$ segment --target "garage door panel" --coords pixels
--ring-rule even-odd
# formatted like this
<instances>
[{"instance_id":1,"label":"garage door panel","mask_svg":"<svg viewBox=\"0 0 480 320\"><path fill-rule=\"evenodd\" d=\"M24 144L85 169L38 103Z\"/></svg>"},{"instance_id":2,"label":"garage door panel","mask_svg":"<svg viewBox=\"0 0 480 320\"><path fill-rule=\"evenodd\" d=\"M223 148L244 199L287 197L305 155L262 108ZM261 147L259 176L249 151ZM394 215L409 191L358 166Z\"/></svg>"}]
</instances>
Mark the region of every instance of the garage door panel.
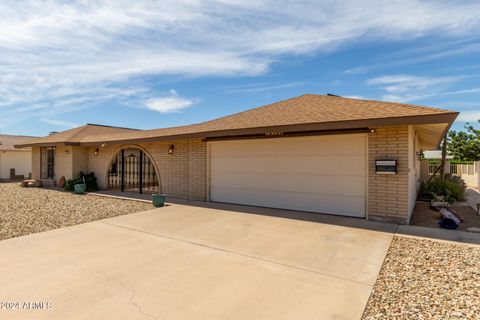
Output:
<instances>
[{"instance_id":1,"label":"garage door panel","mask_svg":"<svg viewBox=\"0 0 480 320\"><path fill-rule=\"evenodd\" d=\"M251 152L259 156L275 156L304 155L308 156L315 155L340 155L344 156L361 154L365 152L364 147L363 137L354 137L351 135L324 136L320 137L322 139L321 144L322 148L318 148L319 144L319 136L313 137L291 138L269 139L257 140L249 145L253 140L240 140L228 141L228 145L224 145L217 152L217 156L245 156L246 152ZM300 139L289 145L288 149L283 148L287 139Z\"/></svg>"},{"instance_id":2,"label":"garage door panel","mask_svg":"<svg viewBox=\"0 0 480 320\"><path fill-rule=\"evenodd\" d=\"M337 194L347 196L365 196L365 191L364 187L365 181L363 177L326 176L318 175L266 174L247 173L226 173L214 176L212 180L212 185L225 188L229 187L236 188L249 189L261 191L269 190L287 192L311 192L321 194Z\"/></svg>"},{"instance_id":3,"label":"garage door panel","mask_svg":"<svg viewBox=\"0 0 480 320\"><path fill-rule=\"evenodd\" d=\"M336 214L361 217L365 216L366 194L366 135L344 135L228 141L209 142L210 150L210 199L214 201L307 211Z\"/></svg>"},{"instance_id":4,"label":"garage door panel","mask_svg":"<svg viewBox=\"0 0 480 320\"><path fill-rule=\"evenodd\" d=\"M317 174L332 175L365 176L365 156L350 156L346 158L330 157L295 157L281 158L280 156L274 157L248 157L244 156L240 157L223 157L216 157L212 162L212 167L216 173L230 172L232 171L240 173L255 173L274 172L280 174L287 172L293 174Z\"/></svg>"},{"instance_id":5,"label":"garage door panel","mask_svg":"<svg viewBox=\"0 0 480 320\"><path fill-rule=\"evenodd\" d=\"M349 197L348 203L345 203L345 199L343 196L324 194L326 195L300 193L264 191L260 194L258 190L233 188L212 188L212 192L216 193L219 197L223 199L221 202L261 206L266 207L315 212L324 213L338 214L357 217L364 215L365 198L361 196L353 197ZM312 208L320 208L315 211ZM323 204L320 207L319 203Z\"/></svg>"}]
</instances>

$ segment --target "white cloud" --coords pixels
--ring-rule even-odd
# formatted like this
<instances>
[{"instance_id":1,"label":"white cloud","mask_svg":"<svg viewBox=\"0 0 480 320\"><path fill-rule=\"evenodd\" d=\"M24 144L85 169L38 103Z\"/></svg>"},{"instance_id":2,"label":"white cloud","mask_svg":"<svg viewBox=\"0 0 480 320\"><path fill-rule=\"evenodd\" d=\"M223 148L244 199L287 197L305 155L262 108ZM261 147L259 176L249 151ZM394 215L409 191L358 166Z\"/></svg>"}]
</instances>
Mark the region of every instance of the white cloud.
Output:
<instances>
[{"instance_id":1,"label":"white cloud","mask_svg":"<svg viewBox=\"0 0 480 320\"><path fill-rule=\"evenodd\" d=\"M433 88L437 88L441 86L449 85L459 80L459 77L438 77L420 76L416 76L401 74L403 75L391 75L383 76L367 80L367 84L372 85L380 85L386 91L390 93L396 93L415 92L427 90Z\"/></svg>"},{"instance_id":2,"label":"white cloud","mask_svg":"<svg viewBox=\"0 0 480 320\"><path fill-rule=\"evenodd\" d=\"M410 39L428 35L453 38L475 35L480 27L480 2L425 1L416 0L394 1L366 0L361 2L332 0L320 1L288 1L279 6L274 0L236 1L211 0L147 1L84 1L72 2L56 1L40 2L32 0L23 2L7 1L0 2L0 107L24 108L31 104L47 103L58 112L71 111L72 103L87 105L128 97L122 92L130 90L130 80L153 75L175 75L192 77L258 75L267 71L271 63L284 54L307 54L335 49L356 40L387 40ZM151 100L163 101L164 105L183 105L187 102L178 97L169 102L165 97ZM148 84L146 90L128 95L143 100L150 98ZM38 116L35 109L29 111L30 116ZM162 104L150 102L151 107Z\"/></svg>"},{"instance_id":3,"label":"white cloud","mask_svg":"<svg viewBox=\"0 0 480 320\"><path fill-rule=\"evenodd\" d=\"M276 90L294 87L304 84L303 82L291 82L293 83L274 84L264 83L258 84L244 85L229 87L226 91L226 92L231 93L245 93L260 92Z\"/></svg>"},{"instance_id":4,"label":"white cloud","mask_svg":"<svg viewBox=\"0 0 480 320\"><path fill-rule=\"evenodd\" d=\"M372 67L360 66L358 67L356 67L348 69L342 72L345 74L351 74L353 75L366 73Z\"/></svg>"},{"instance_id":5,"label":"white cloud","mask_svg":"<svg viewBox=\"0 0 480 320\"><path fill-rule=\"evenodd\" d=\"M42 118L41 121L55 126L67 128L72 128L80 126L79 124L68 121L66 121L58 119Z\"/></svg>"},{"instance_id":6,"label":"white cloud","mask_svg":"<svg viewBox=\"0 0 480 320\"><path fill-rule=\"evenodd\" d=\"M480 93L480 87L469 88L453 90L449 88L461 80L470 77L464 76L433 77L431 76L418 76L403 74L397 75L389 75L373 78L366 81L368 85L377 87L381 90L385 92L381 98L388 101L409 102L434 97L440 97Z\"/></svg>"},{"instance_id":7,"label":"white cloud","mask_svg":"<svg viewBox=\"0 0 480 320\"><path fill-rule=\"evenodd\" d=\"M462 78L452 76L446 77L417 76L402 74L399 75L387 75L367 80L367 85L377 86L382 90L383 90L387 93L382 98L386 100L404 102L411 101L433 96L438 94Z\"/></svg>"},{"instance_id":8,"label":"white cloud","mask_svg":"<svg viewBox=\"0 0 480 320\"><path fill-rule=\"evenodd\" d=\"M469 94L480 93L480 87L478 87L474 88L464 89L452 91L442 93L441 95L450 95L465 94Z\"/></svg>"},{"instance_id":9,"label":"white cloud","mask_svg":"<svg viewBox=\"0 0 480 320\"><path fill-rule=\"evenodd\" d=\"M463 112L463 110L459 115L456 121L461 122L468 122L473 124L480 120L480 111L467 111ZM480 104L479 107L480 109Z\"/></svg>"},{"instance_id":10,"label":"white cloud","mask_svg":"<svg viewBox=\"0 0 480 320\"><path fill-rule=\"evenodd\" d=\"M156 111L162 113L172 113L179 112L182 110L192 106L196 101L178 96L177 92L174 89L169 90L170 95L165 97L159 97L150 99L145 102L145 107L151 110Z\"/></svg>"},{"instance_id":11,"label":"white cloud","mask_svg":"<svg viewBox=\"0 0 480 320\"><path fill-rule=\"evenodd\" d=\"M443 43L433 46L429 46L406 50L398 52L392 55L388 55L378 62L368 65L357 66L343 71L344 74L353 75L363 74L373 70L409 65L455 56L467 55L471 55L480 53L480 44L477 43L479 39L468 39L467 43L455 41L448 43ZM466 70L478 68L480 66L472 65L474 66L468 66L456 67L455 70L462 69ZM443 71L444 70L449 68L442 67Z\"/></svg>"},{"instance_id":12,"label":"white cloud","mask_svg":"<svg viewBox=\"0 0 480 320\"><path fill-rule=\"evenodd\" d=\"M368 98L360 95L348 95L343 97L346 97L344 98L359 99L364 100L368 100Z\"/></svg>"}]
</instances>

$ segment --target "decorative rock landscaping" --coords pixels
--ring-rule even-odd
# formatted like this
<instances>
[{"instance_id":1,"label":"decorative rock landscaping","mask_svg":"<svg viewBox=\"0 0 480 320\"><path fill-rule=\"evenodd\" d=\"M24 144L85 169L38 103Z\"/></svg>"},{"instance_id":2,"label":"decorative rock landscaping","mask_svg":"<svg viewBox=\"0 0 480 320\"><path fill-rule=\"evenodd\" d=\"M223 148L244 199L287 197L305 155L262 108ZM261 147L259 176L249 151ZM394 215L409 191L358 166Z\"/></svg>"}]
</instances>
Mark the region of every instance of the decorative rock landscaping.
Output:
<instances>
[{"instance_id":1,"label":"decorative rock landscaping","mask_svg":"<svg viewBox=\"0 0 480 320\"><path fill-rule=\"evenodd\" d=\"M364 320L369 319L480 319L480 246L466 245L404 237L395 237L390 248L379 276L377 280L363 316Z\"/></svg>"},{"instance_id":2,"label":"decorative rock landscaping","mask_svg":"<svg viewBox=\"0 0 480 320\"><path fill-rule=\"evenodd\" d=\"M21 188L19 183L0 183L0 240L78 224L110 217L148 210L153 208L151 204L143 202L102 197L91 195L76 195L66 192L37 188Z\"/></svg>"}]
</instances>

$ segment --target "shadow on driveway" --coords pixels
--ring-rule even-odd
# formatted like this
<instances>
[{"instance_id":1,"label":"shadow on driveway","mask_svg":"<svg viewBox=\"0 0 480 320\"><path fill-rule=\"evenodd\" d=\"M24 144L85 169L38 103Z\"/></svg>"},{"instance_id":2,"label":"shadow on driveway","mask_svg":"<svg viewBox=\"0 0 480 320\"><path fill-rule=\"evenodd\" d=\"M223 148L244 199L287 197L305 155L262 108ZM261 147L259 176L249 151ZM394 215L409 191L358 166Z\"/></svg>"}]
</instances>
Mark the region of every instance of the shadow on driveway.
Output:
<instances>
[{"instance_id":1,"label":"shadow on driveway","mask_svg":"<svg viewBox=\"0 0 480 320\"><path fill-rule=\"evenodd\" d=\"M456 230L450 230L409 225L400 225L393 223L389 223L366 220L362 218L358 218L316 213L261 207L213 202L194 201L168 197L167 199L169 204L180 204L194 207L207 208L242 213L253 214L320 223L367 230L385 232L400 235L412 236L470 244L480 244L480 234ZM101 191L100 194L133 199L149 200L152 196L148 194L139 195L138 193L107 191ZM473 189L467 189L466 194L471 206L477 199L480 203L480 192Z\"/></svg>"}]
</instances>

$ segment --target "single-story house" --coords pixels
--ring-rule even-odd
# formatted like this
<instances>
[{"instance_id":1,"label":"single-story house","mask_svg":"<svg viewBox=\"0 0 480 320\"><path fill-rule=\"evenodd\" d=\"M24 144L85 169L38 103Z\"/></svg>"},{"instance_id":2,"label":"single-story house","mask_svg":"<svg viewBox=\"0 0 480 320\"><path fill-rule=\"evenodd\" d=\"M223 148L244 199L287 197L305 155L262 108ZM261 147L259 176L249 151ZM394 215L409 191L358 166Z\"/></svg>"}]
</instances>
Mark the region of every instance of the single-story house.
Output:
<instances>
[{"instance_id":1,"label":"single-story house","mask_svg":"<svg viewBox=\"0 0 480 320\"><path fill-rule=\"evenodd\" d=\"M19 180L27 178L31 175L32 162L31 149L30 147L19 148L15 148L15 145L20 144L33 139L35 137L29 136L7 135L0 134L0 180Z\"/></svg>"},{"instance_id":2,"label":"single-story house","mask_svg":"<svg viewBox=\"0 0 480 320\"><path fill-rule=\"evenodd\" d=\"M77 176L81 172L95 172L100 188L140 192L160 192L172 197L203 201L212 201L278 208L359 217L375 220L408 223L413 210L420 180L420 150L436 148L457 116L457 112L428 107L388 102L344 98L339 96L308 94L198 124L150 130L137 130L88 124L84 126L22 143L20 147L32 147L32 160L33 178L56 180L63 176L68 179Z\"/></svg>"}]
</instances>

